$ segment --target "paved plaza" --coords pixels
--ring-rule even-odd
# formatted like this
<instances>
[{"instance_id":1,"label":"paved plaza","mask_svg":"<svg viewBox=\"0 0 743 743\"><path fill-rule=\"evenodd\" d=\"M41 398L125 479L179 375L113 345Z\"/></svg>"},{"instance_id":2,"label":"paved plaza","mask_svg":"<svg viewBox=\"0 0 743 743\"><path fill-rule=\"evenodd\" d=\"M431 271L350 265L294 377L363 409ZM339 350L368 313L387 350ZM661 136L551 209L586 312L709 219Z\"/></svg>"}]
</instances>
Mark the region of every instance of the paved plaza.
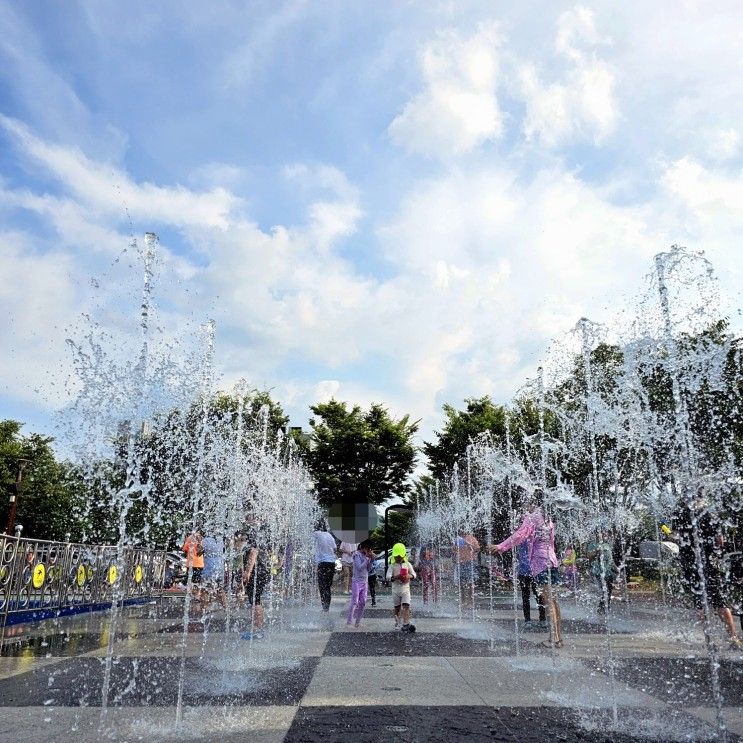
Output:
<instances>
[{"instance_id":1,"label":"paved plaza","mask_svg":"<svg viewBox=\"0 0 743 743\"><path fill-rule=\"evenodd\" d=\"M479 598L475 612L462 617L456 605L414 606L416 634L394 631L388 597L383 595L359 629L347 627L341 611L348 598L335 595L329 616L312 607L286 607L261 641L248 642L239 637L250 625L244 609L227 616L221 611L183 626L180 599L122 609L116 625L112 657L106 662L112 628L108 612L7 627L0 662L0 741L176 741L193 740L277 742L322 741L607 741L715 739L715 711L702 633L687 610L662 611L650 599L617 604L612 617L610 645L594 607L563 598L565 647L558 651L543 647L546 631L516 632L511 597ZM723 649L720 674L731 741L743 734L743 656ZM176 727L176 705L182 678L182 723ZM107 709L102 710L102 687L108 675Z\"/></svg>"}]
</instances>

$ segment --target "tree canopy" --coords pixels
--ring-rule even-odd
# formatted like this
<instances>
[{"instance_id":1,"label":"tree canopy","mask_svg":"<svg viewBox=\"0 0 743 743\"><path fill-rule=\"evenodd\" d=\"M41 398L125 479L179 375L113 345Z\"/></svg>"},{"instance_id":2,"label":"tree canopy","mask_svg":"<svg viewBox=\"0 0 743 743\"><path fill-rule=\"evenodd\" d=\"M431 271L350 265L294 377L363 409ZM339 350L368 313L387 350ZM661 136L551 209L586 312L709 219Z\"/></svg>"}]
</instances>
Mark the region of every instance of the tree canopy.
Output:
<instances>
[{"instance_id":1,"label":"tree canopy","mask_svg":"<svg viewBox=\"0 0 743 743\"><path fill-rule=\"evenodd\" d=\"M4 486L0 508L0 527L4 527L7 519L10 493L14 486L20 461L27 460L17 504L16 523L23 525L23 537L50 539L62 539L69 531L75 539L80 536L80 525L76 515L79 493L75 487L74 473L68 464L57 462L51 446L53 438L33 433L26 436L21 434L23 424L14 420L2 420L0 424L0 482Z\"/></svg>"},{"instance_id":2,"label":"tree canopy","mask_svg":"<svg viewBox=\"0 0 743 743\"><path fill-rule=\"evenodd\" d=\"M340 502L380 504L392 496L405 497L411 486L409 479L416 462L416 452L412 439L418 428L418 422L411 422L407 415L395 420L382 404L372 404L366 412L358 406L348 407L345 402L331 400L311 407L314 417L310 421L311 432L305 455L308 466L313 477L319 502L323 507Z\"/></svg>"}]
</instances>

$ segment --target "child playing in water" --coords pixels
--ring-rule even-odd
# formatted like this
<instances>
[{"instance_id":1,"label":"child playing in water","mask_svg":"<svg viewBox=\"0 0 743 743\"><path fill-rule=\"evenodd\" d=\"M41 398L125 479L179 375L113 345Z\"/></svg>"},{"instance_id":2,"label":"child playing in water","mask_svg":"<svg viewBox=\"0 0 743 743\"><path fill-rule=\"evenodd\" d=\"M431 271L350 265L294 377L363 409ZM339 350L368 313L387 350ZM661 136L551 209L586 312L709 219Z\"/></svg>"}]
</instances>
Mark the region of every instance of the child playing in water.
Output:
<instances>
[{"instance_id":1,"label":"child playing in water","mask_svg":"<svg viewBox=\"0 0 743 743\"><path fill-rule=\"evenodd\" d=\"M369 572L374 558L370 540L364 540L358 544L357 548L352 554L352 567L351 598L347 618L347 625L351 625L355 617L355 627L359 626L363 615L367 598Z\"/></svg>"},{"instance_id":2,"label":"child playing in water","mask_svg":"<svg viewBox=\"0 0 743 743\"><path fill-rule=\"evenodd\" d=\"M544 645L562 649L561 615L554 586L559 583L558 561L554 549L555 538L553 521L545 519L541 506L545 495L538 489L528 503L522 523L516 531L504 541L499 544L489 546L488 551L502 553L525 542L528 542L528 556L530 573L542 597L542 602L550 614L549 639Z\"/></svg>"},{"instance_id":3,"label":"child playing in water","mask_svg":"<svg viewBox=\"0 0 743 743\"><path fill-rule=\"evenodd\" d=\"M577 569L577 557L576 552L573 546L569 544L564 551L562 557L562 564L564 572L564 577L565 585L572 589L575 593L579 587L579 577Z\"/></svg>"},{"instance_id":4,"label":"child playing in water","mask_svg":"<svg viewBox=\"0 0 743 743\"><path fill-rule=\"evenodd\" d=\"M431 543L421 546L418 557L417 565L422 586L423 604L428 603L429 588L430 588L432 599L435 603L438 598L436 569L434 547Z\"/></svg>"},{"instance_id":5,"label":"child playing in water","mask_svg":"<svg viewBox=\"0 0 743 743\"><path fill-rule=\"evenodd\" d=\"M393 609L395 621L395 627L399 626L401 612L403 622L402 631L415 631L410 622L410 606L411 602L410 579L416 577L416 573L408 560L405 545L401 543L393 545L392 554L392 561L389 565L386 575L386 579L391 582L392 587Z\"/></svg>"}]
</instances>

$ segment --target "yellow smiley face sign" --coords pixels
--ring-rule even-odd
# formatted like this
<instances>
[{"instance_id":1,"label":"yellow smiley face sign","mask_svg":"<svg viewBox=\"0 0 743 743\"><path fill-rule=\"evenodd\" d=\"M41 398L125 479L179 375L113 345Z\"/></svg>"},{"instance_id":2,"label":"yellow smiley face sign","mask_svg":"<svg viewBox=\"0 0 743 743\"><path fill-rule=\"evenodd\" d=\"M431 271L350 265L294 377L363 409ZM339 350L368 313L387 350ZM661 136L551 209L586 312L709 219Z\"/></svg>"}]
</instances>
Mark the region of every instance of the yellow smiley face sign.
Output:
<instances>
[{"instance_id":1,"label":"yellow smiley face sign","mask_svg":"<svg viewBox=\"0 0 743 743\"><path fill-rule=\"evenodd\" d=\"M46 573L45 568L43 564L37 564L33 570L32 583L34 588L39 589L43 584L45 579Z\"/></svg>"},{"instance_id":2,"label":"yellow smiley face sign","mask_svg":"<svg viewBox=\"0 0 743 743\"><path fill-rule=\"evenodd\" d=\"M116 582L118 573L116 565L110 565L108 572L108 581L111 586Z\"/></svg>"},{"instance_id":3,"label":"yellow smiley face sign","mask_svg":"<svg viewBox=\"0 0 743 743\"><path fill-rule=\"evenodd\" d=\"M141 565L137 565L134 572L134 578L136 583L139 584L141 583L143 576L143 571Z\"/></svg>"},{"instance_id":4,"label":"yellow smiley face sign","mask_svg":"<svg viewBox=\"0 0 743 743\"><path fill-rule=\"evenodd\" d=\"M86 573L85 566L81 564L78 566L76 578L76 582L79 587L83 586L86 580Z\"/></svg>"}]
</instances>

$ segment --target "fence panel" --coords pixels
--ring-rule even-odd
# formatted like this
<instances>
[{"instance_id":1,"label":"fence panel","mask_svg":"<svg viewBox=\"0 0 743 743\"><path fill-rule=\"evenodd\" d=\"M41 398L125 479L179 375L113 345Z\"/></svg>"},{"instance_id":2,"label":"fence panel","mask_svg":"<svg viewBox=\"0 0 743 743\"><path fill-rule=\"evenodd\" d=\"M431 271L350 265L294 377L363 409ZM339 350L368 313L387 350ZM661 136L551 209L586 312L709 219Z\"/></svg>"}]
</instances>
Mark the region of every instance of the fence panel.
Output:
<instances>
[{"instance_id":1,"label":"fence panel","mask_svg":"<svg viewBox=\"0 0 743 743\"><path fill-rule=\"evenodd\" d=\"M4 627L13 615L36 611L45 612L108 604L115 601L145 598L162 589L165 574L166 560L164 551L137 547L120 548L110 545L91 545L12 537L0 534L0 628Z\"/></svg>"}]
</instances>

